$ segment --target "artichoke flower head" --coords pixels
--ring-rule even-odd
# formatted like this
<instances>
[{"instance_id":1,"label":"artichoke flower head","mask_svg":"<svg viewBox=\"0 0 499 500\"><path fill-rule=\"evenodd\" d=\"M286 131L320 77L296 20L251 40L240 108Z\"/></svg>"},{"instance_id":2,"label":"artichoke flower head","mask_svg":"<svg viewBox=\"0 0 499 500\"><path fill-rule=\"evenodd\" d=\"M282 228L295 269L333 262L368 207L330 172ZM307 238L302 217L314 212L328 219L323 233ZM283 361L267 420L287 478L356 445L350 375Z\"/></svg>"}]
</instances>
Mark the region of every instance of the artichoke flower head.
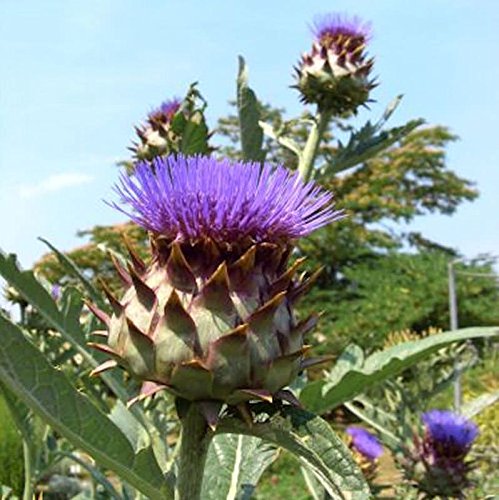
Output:
<instances>
[{"instance_id":1,"label":"artichoke flower head","mask_svg":"<svg viewBox=\"0 0 499 500\"><path fill-rule=\"evenodd\" d=\"M189 401L236 405L252 400L282 398L287 394L283 389L314 359L305 357L304 335L316 324L316 315L298 322L293 313L293 304L309 288L314 276L298 280L295 275L302 259L288 266L293 241L341 217L342 213L333 208L332 195L312 182L306 183L283 167L265 164L234 162L206 156L185 156L177 155L137 164L132 176L123 175L115 189L123 204L111 204L149 231L152 251L151 263L147 265L131 252L132 262L127 271L118 264L118 271L128 289L120 300L107 293L114 312L111 318L90 303L89 308L107 325L107 344L92 344L112 357L94 373L119 365L144 382L139 400L162 389Z\"/></svg>"},{"instance_id":2,"label":"artichoke flower head","mask_svg":"<svg viewBox=\"0 0 499 500\"><path fill-rule=\"evenodd\" d=\"M303 55L296 68L297 83L295 87L301 92L301 100L305 103L316 103L320 111L329 112L337 116L355 113L358 107L369 102L369 93L376 85L370 74L375 60L366 55L366 47L371 35L370 26L357 18L350 19L337 14L331 14L317 19L313 30L314 40L311 51Z\"/></svg>"},{"instance_id":3,"label":"artichoke flower head","mask_svg":"<svg viewBox=\"0 0 499 500\"><path fill-rule=\"evenodd\" d=\"M431 410L421 415L425 430L422 439L417 433L414 437L415 446L404 465L406 477L416 484L419 490L425 493L430 497L439 496L447 498L463 498L464 491L474 484L470 475L476 465L467 456L478 434L478 426L461 415L449 410Z\"/></svg>"},{"instance_id":4,"label":"artichoke flower head","mask_svg":"<svg viewBox=\"0 0 499 500\"><path fill-rule=\"evenodd\" d=\"M130 148L136 160L151 160L156 156L169 154L174 148L181 138L175 132L172 127L172 122L176 114L181 112L182 101L177 98L164 101L159 107L152 110L148 115L144 123L135 128L138 139Z\"/></svg>"}]
</instances>

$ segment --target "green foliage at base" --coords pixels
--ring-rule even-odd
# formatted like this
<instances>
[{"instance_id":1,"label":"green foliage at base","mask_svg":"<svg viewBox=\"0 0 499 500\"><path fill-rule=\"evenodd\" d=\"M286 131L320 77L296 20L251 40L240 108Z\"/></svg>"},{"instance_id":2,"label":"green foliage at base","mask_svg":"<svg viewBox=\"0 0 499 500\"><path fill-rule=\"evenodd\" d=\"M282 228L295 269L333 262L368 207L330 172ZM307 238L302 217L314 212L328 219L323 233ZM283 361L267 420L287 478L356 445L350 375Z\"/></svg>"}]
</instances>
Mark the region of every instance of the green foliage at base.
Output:
<instances>
[{"instance_id":1,"label":"green foliage at base","mask_svg":"<svg viewBox=\"0 0 499 500\"><path fill-rule=\"evenodd\" d=\"M22 440L14 425L7 407L2 396L0 396L0 485L10 486L17 495L21 495L23 487L24 476L23 465L23 461Z\"/></svg>"}]
</instances>

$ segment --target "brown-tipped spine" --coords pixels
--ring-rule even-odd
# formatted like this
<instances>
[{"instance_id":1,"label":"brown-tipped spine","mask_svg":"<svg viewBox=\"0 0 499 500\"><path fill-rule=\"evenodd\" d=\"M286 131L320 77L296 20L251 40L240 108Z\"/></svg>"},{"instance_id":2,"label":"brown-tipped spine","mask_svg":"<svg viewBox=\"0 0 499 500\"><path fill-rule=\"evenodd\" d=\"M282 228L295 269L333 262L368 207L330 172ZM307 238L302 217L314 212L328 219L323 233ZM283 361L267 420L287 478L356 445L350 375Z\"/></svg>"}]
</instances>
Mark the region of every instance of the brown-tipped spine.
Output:
<instances>
[{"instance_id":1,"label":"brown-tipped spine","mask_svg":"<svg viewBox=\"0 0 499 500\"><path fill-rule=\"evenodd\" d=\"M104 362L91 371L89 375L92 377L99 375L104 372L117 366L118 366L117 360L111 359Z\"/></svg>"},{"instance_id":2,"label":"brown-tipped spine","mask_svg":"<svg viewBox=\"0 0 499 500\"><path fill-rule=\"evenodd\" d=\"M116 359L122 359L116 351L106 344L102 344L93 342L89 342L88 341L87 346L98 350L102 352L111 356Z\"/></svg>"},{"instance_id":3,"label":"brown-tipped spine","mask_svg":"<svg viewBox=\"0 0 499 500\"><path fill-rule=\"evenodd\" d=\"M323 271L323 266L317 270L309 277L305 279L298 285L290 291L289 297L291 302L294 304L302 297L307 293Z\"/></svg>"},{"instance_id":4,"label":"brown-tipped spine","mask_svg":"<svg viewBox=\"0 0 499 500\"><path fill-rule=\"evenodd\" d=\"M109 336L109 332L106 330L96 330L92 332L91 331L91 335L99 336L108 338L107 337Z\"/></svg>"},{"instance_id":5,"label":"brown-tipped spine","mask_svg":"<svg viewBox=\"0 0 499 500\"><path fill-rule=\"evenodd\" d=\"M273 322L274 316L277 310L284 300L287 293L283 291L277 294L268 301L260 308L253 313L246 321L254 332L265 331L269 328L269 324Z\"/></svg>"},{"instance_id":6,"label":"brown-tipped spine","mask_svg":"<svg viewBox=\"0 0 499 500\"><path fill-rule=\"evenodd\" d=\"M282 389L275 394L275 398L284 401L286 401L293 406L299 408L304 408L299 400L291 391L286 389Z\"/></svg>"},{"instance_id":7,"label":"brown-tipped spine","mask_svg":"<svg viewBox=\"0 0 499 500\"><path fill-rule=\"evenodd\" d=\"M334 359L334 356L329 355L325 355L323 356L313 357L307 358L302 360L300 364L300 371L311 367L314 366L328 362Z\"/></svg>"},{"instance_id":8,"label":"brown-tipped spine","mask_svg":"<svg viewBox=\"0 0 499 500\"><path fill-rule=\"evenodd\" d=\"M178 243L173 243L171 247L171 251L166 264L166 270L169 280L175 288L187 293L195 293L197 290L197 286L196 279Z\"/></svg>"},{"instance_id":9,"label":"brown-tipped spine","mask_svg":"<svg viewBox=\"0 0 499 500\"><path fill-rule=\"evenodd\" d=\"M229 281L226 263L224 261L206 282L195 300L211 311L218 311L230 314L235 311L234 305L230 297L229 286Z\"/></svg>"},{"instance_id":10,"label":"brown-tipped spine","mask_svg":"<svg viewBox=\"0 0 499 500\"><path fill-rule=\"evenodd\" d=\"M299 258L288 269L271 284L271 295L288 289L294 276L299 268L303 263L307 259L303 258Z\"/></svg>"},{"instance_id":11,"label":"brown-tipped spine","mask_svg":"<svg viewBox=\"0 0 499 500\"><path fill-rule=\"evenodd\" d=\"M143 275L146 271L147 267L145 263L138 254L133 248L128 238L125 235L123 238L125 246L127 250L134 268L139 275Z\"/></svg>"},{"instance_id":12,"label":"brown-tipped spine","mask_svg":"<svg viewBox=\"0 0 499 500\"><path fill-rule=\"evenodd\" d=\"M253 245L235 262L231 265L231 271L233 270L242 274L243 276L248 274L255 266L256 250L256 245Z\"/></svg>"},{"instance_id":13,"label":"brown-tipped spine","mask_svg":"<svg viewBox=\"0 0 499 500\"><path fill-rule=\"evenodd\" d=\"M154 291L145 283L133 267L129 265L129 270L136 293L139 300L149 312L153 308L156 301L156 295Z\"/></svg>"},{"instance_id":14,"label":"brown-tipped spine","mask_svg":"<svg viewBox=\"0 0 499 500\"><path fill-rule=\"evenodd\" d=\"M314 328L318 321L319 316L314 313L309 316L297 324L289 333L289 335L279 335L279 342L283 353L286 354L294 352L302 346L304 335Z\"/></svg>"},{"instance_id":15,"label":"brown-tipped spine","mask_svg":"<svg viewBox=\"0 0 499 500\"><path fill-rule=\"evenodd\" d=\"M108 327L109 327L110 323L110 318L108 314L100 309L97 305L89 301L85 300L84 303L93 314L98 319Z\"/></svg>"},{"instance_id":16,"label":"brown-tipped spine","mask_svg":"<svg viewBox=\"0 0 499 500\"><path fill-rule=\"evenodd\" d=\"M106 283L101 279L99 279L99 282L112 308L115 315L120 316L123 311L124 307L123 306L119 301L113 294Z\"/></svg>"},{"instance_id":17,"label":"brown-tipped spine","mask_svg":"<svg viewBox=\"0 0 499 500\"><path fill-rule=\"evenodd\" d=\"M110 253L110 257L113 264L123 285L127 287L132 285L132 280L130 276L125 269L114 255Z\"/></svg>"},{"instance_id":18,"label":"brown-tipped spine","mask_svg":"<svg viewBox=\"0 0 499 500\"><path fill-rule=\"evenodd\" d=\"M255 399L271 403L273 402L273 398L272 394L268 391L264 389L240 389L239 393L240 392L243 393Z\"/></svg>"},{"instance_id":19,"label":"brown-tipped spine","mask_svg":"<svg viewBox=\"0 0 499 500\"><path fill-rule=\"evenodd\" d=\"M154 382L150 381L145 381L142 385L139 394L133 398L128 401L126 406L129 408L134 404L147 398L152 396L161 391L166 390L168 386Z\"/></svg>"}]
</instances>

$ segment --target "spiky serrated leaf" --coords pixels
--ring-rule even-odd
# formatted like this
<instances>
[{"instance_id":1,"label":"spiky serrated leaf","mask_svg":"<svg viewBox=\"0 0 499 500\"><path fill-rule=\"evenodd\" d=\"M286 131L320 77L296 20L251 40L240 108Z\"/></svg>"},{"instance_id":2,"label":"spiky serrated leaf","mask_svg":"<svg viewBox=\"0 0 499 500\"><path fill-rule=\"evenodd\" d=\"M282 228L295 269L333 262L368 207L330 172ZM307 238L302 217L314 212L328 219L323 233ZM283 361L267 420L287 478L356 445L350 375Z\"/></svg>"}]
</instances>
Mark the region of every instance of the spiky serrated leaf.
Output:
<instances>
[{"instance_id":1,"label":"spiky serrated leaf","mask_svg":"<svg viewBox=\"0 0 499 500\"><path fill-rule=\"evenodd\" d=\"M361 472L344 443L333 431L327 422L312 413L297 408L285 406L281 411L262 423L256 423L250 427L241 421L234 419L225 419L220 422L216 433L238 433L257 437L281 447L287 450L296 456L304 466L311 470L324 487L328 494L334 499L366 499L370 497L369 489Z\"/></svg>"},{"instance_id":2,"label":"spiky serrated leaf","mask_svg":"<svg viewBox=\"0 0 499 500\"><path fill-rule=\"evenodd\" d=\"M468 339L493 337L499 335L499 329L492 327L475 327L432 335L419 340L406 342L375 353L366 358L362 366L356 366L342 374L339 379L335 374L332 378L328 372L323 379L308 383L299 395L304 406L319 414L329 411L360 394L370 386L395 375L451 343L463 341Z\"/></svg>"},{"instance_id":3,"label":"spiky serrated leaf","mask_svg":"<svg viewBox=\"0 0 499 500\"><path fill-rule=\"evenodd\" d=\"M277 458L278 450L273 446L256 437L231 434L221 434L214 437L210 445L203 478L201 498L208 500L217 500L221 499L234 500L247 500L251 498L256 485L266 468Z\"/></svg>"},{"instance_id":4,"label":"spiky serrated leaf","mask_svg":"<svg viewBox=\"0 0 499 500\"><path fill-rule=\"evenodd\" d=\"M263 131L259 124L260 116L260 105L254 92L248 85L248 70L244 58L239 55L239 67L237 81L237 103L239 118L239 122L243 159L247 161L263 161L265 155L262 149L263 141Z\"/></svg>"},{"instance_id":5,"label":"spiky serrated leaf","mask_svg":"<svg viewBox=\"0 0 499 500\"><path fill-rule=\"evenodd\" d=\"M186 155L203 154L207 154L210 150L208 142L210 136L204 115L204 111L206 107L206 102L197 88L197 82L190 85L183 103L182 102L181 111L176 113L171 123L172 130L181 138L180 146L180 152Z\"/></svg>"},{"instance_id":6,"label":"spiky serrated leaf","mask_svg":"<svg viewBox=\"0 0 499 500\"><path fill-rule=\"evenodd\" d=\"M144 448L136 455L125 436L106 415L99 410L74 388L62 372L53 368L33 344L27 340L20 329L4 316L0 314L0 381L37 415L76 447L81 449L90 455L102 466L112 470L150 498L154 499L171 498L172 494L155 459L151 447ZM24 362L29 358L29 363Z\"/></svg>"},{"instance_id":7,"label":"spiky serrated leaf","mask_svg":"<svg viewBox=\"0 0 499 500\"><path fill-rule=\"evenodd\" d=\"M200 112L186 120L183 129L180 150L184 155L205 154L209 151L208 142L209 131L205 122L204 117Z\"/></svg>"},{"instance_id":8,"label":"spiky serrated leaf","mask_svg":"<svg viewBox=\"0 0 499 500\"><path fill-rule=\"evenodd\" d=\"M326 176L333 175L364 162L368 160L397 142L406 136L424 123L424 119L418 119L412 120L402 126L396 127L386 130L382 130L382 128L400 103L402 96L397 96L388 106L381 118L377 123L373 124L369 121L361 128L357 131L351 133L350 138L345 146L339 141L339 147L330 159L329 163L321 168L321 173Z\"/></svg>"}]
</instances>

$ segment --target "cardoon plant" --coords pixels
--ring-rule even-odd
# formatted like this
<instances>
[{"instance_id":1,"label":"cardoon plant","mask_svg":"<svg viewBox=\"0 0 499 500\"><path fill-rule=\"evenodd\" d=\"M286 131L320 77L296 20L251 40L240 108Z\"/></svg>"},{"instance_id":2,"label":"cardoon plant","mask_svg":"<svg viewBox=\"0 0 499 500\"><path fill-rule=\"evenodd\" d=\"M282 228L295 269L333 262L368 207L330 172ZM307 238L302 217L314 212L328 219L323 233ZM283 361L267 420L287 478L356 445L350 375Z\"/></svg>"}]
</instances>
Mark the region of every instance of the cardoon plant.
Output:
<instances>
[{"instance_id":1,"label":"cardoon plant","mask_svg":"<svg viewBox=\"0 0 499 500\"><path fill-rule=\"evenodd\" d=\"M208 426L214 429L223 405L235 408L251 425L250 401L293 401L293 397L285 388L301 370L319 360L304 356L310 347L304 344L304 336L316 323L316 315L297 321L293 313L294 304L308 289L314 278L295 278L302 259L287 267L295 240L341 217L332 205L332 195L312 182L307 183L281 166L220 160L211 157L178 155L138 164L132 177L123 175L116 190L126 208L112 204L150 232L152 260L148 266L134 254L128 271L117 264L118 272L128 288L121 300L107 293L114 314L110 318L94 305L89 305L107 327L108 344L93 344L112 358L93 371L98 374L119 364L143 383L139 400L165 390L176 396L180 413L184 427L179 466L179 490L184 498L197 498L207 443L202 444Z\"/></svg>"},{"instance_id":2,"label":"cardoon plant","mask_svg":"<svg viewBox=\"0 0 499 500\"><path fill-rule=\"evenodd\" d=\"M496 335L493 329L474 329L411 342L365 357L359 346L350 346L324 378L307 382L299 395L302 408L288 387L299 372L321 360L309 356L305 337L317 321L317 315L298 319L293 308L317 275L296 274L304 259L290 260L296 240L342 217L332 204L332 195L309 179L331 186L332 176L361 164L400 141L422 122L415 119L403 127L381 130L398 101L389 107L381 120L352 133L348 143L331 149L326 162L314 169L319 146L333 118L345 119L370 99L372 61L365 53L370 31L362 22L331 15L316 24L312 52L304 56L298 71L298 86L304 102L317 105L307 119L294 120L308 132L305 141L295 141L286 125L277 129L262 120L262 107L250 86L244 58L240 58L237 86L238 130L243 162L210 158L212 136L204 116L207 104L193 83L181 102L172 99L150 112L139 130L131 161L122 162L127 169L116 189L121 201L111 204L149 232L150 258L143 260L130 245L130 263L127 267L117 251L115 266L126 291L119 298L106 288L108 305L95 286L70 258L49 245L81 290L67 287L57 300L32 273L20 271L13 257L0 253L0 275L9 282L22 311L19 326L0 313L0 387L17 418L25 443L26 499L32 498L40 466L35 450L41 449L46 436L29 423L35 414L65 440L52 454L55 461L67 455L67 443L95 459L96 467L86 464L91 475L114 498L130 498L129 485L137 490L137 498L180 500L249 498L262 473L276 457L275 447L285 448L299 458L314 496L358 500L371 498L365 478L343 442L317 413L325 413L358 396L366 388L396 374L450 342ZM435 433L428 432L416 458L436 470L460 472L465 453L452 454L453 460L436 459L443 453ZM263 162L267 151L264 134L296 156L297 173ZM364 460L374 464L380 450L371 437L353 429L351 449ZM95 319L80 311L82 291L92 302L89 307L106 328L95 332L108 340L91 344L108 356L103 364L101 353L88 350L87 338L95 328ZM169 404L174 398L182 430L177 447L176 423L172 433ZM27 308L36 311L45 324L34 325L23 315ZM46 330L60 351L40 349ZM105 476L107 469L123 480L122 494ZM143 253L145 233L136 227L140 240L135 242ZM129 372L124 377L107 371L119 366ZM129 376L141 382L138 396ZM89 371L102 377L87 381ZM146 401L126 408L125 402ZM103 274L98 266L93 277Z\"/></svg>"},{"instance_id":3,"label":"cardoon plant","mask_svg":"<svg viewBox=\"0 0 499 500\"><path fill-rule=\"evenodd\" d=\"M424 433L422 438L417 435L414 436L415 449L407 464L406 471L418 490L431 497L440 495L445 497L464 498L465 490L473 484L469 476L474 464L467 460L467 456L478 433L477 425L462 416L448 410L431 410L421 416L424 424Z\"/></svg>"}]
</instances>

